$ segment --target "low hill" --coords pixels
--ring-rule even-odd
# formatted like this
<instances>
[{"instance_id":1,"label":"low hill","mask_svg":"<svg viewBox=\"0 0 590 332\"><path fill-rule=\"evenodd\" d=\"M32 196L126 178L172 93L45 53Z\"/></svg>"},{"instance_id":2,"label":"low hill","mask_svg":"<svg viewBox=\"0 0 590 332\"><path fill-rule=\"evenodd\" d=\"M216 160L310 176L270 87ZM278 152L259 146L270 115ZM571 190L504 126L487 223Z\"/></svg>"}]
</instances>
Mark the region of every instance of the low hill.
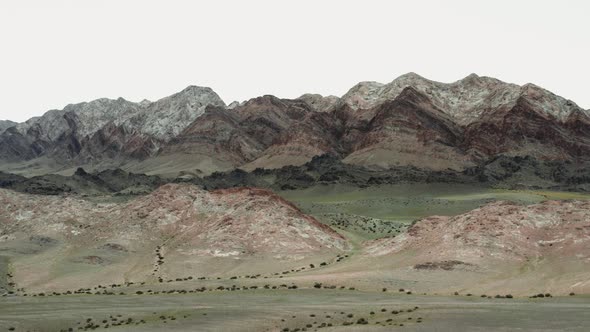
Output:
<instances>
[{"instance_id":1,"label":"low hill","mask_svg":"<svg viewBox=\"0 0 590 332\"><path fill-rule=\"evenodd\" d=\"M270 266L274 272L280 272L281 266L305 265L302 261L327 255L332 256L348 248L346 240L330 228L320 223L280 197L265 189L241 188L209 192L192 185L167 184L145 196L123 203L98 204L70 197L28 195L0 189L0 254L8 258L18 288L70 288L75 285L81 286L184 276L224 275L241 269L256 272L259 266Z\"/></svg>"}]
</instances>

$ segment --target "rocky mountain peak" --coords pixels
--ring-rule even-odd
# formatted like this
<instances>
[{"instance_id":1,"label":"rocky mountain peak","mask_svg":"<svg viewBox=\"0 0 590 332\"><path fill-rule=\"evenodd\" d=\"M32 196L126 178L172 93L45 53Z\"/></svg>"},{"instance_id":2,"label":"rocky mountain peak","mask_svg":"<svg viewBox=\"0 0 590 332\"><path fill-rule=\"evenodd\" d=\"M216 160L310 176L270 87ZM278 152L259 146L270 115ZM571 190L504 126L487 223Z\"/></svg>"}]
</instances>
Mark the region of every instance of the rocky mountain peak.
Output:
<instances>
[{"instance_id":1,"label":"rocky mountain peak","mask_svg":"<svg viewBox=\"0 0 590 332\"><path fill-rule=\"evenodd\" d=\"M590 115L587 111L581 108L572 101L556 95L553 93L543 88L531 83L527 83L521 87L520 92L521 92L521 96L531 103L534 107L554 117L560 121L566 121L569 116L574 113L579 112Z\"/></svg>"},{"instance_id":2,"label":"rocky mountain peak","mask_svg":"<svg viewBox=\"0 0 590 332\"><path fill-rule=\"evenodd\" d=\"M414 72L409 72L407 73L402 75L395 79L394 81L405 82L417 84L420 84L417 82L425 81L429 81L429 80L420 75Z\"/></svg>"},{"instance_id":3,"label":"rocky mountain peak","mask_svg":"<svg viewBox=\"0 0 590 332\"><path fill-rule=\"evenodd\" d=\"M340 100L354 110L372 108L386 101L395 99L406 87L410 86L428 96L436 106L452 117L461 125L467 125L475 121L487 110L495 109L502 105L506 106L515 105L518 98L522 96L531 101L534 106L561 121L565 121L572 112L581 110L577 105L533 84L527 84L520 86L504 82L494 78L471 74L464 78L452 83L442 83L429 80L415 73L407 73L386 84L375 82L363 82L359 83L349 90Z\"/></svg>"},{"instance_id":4,"label":"rocky mountain peak","mask_svg":"<svg viewBox=\"0 0 590 332\"><path fill-rule=\"evenodd\" d=\"M140 112L124 122L124 126L135 128L142 133L151 135L160 140L167 141L178 134L189 125L198 117L203 114L207 105L224 107L226 106L222 99L210 88L191 85L179 92L168 97L163 98L150 104L146 107L145 112Z\"/></svg>"},{"instance_id":5,"label":"rocky mountain peak","mask_svg":"<svg viewBox=\"0 0 590 332\"><path fill-rule=\"evenodd\" d=\"M382 91L384 84L372 81L366 81L364 82L360 82L351 88L346 94L342 96L341 100L352 108L355 109L363 109L370 108L374 106L381 101Z\"/></svg>"},{"instance_id":6,"label":"rocky mountain peak","mask_svg":"<svg viewBox=\"0 0 590 332\"><path fill-rule=\"evenodd\" d=\"M425 94L419 91L415 88L412 86L406 86L400 93L395 99L395 100L402 99L409 99L419 101L423 101L428 99Z\"/></svg>"},{"instance_id":7,"label":"rocky mountain peak","mask_svg":"<svg viewBox=\"0 0 590 332\"><path fill-rule=\"evenodd\" d=\"M296 99L306 102L313 110L320 112L325 112L332 111L338 104L341 99L333 95L327 96L323 96L319 94L305 94Z\"/></svg>"},{"instance_id":8,"label":"rocky mountain peak","mask_svg":"<svg viewBox=\"0 0 590 332\"><path fill-rule=\"evenodd\" d=\"M189 86L180 92L153 102L145 100L140 103L129 102L123 98L114 99L102 98L87 102L66 105L62 110L50 110L40 117L31 119L16 126L16 132L5 138L13 145L24 151L15 152L13 148L0 149L0 159L22 158L23 155L28 159L57 151L68 150L67 156L73 158L79 153L82 142L94 141L92 150L102 154L101 144L109 144L109 150L130 148L134 152L140 147L149 146L149 151L156 151L160 142L165 142L177 135L205 111L206 106L211 105L225 107L225 103L210 87ZM112 137L113 133L117 133L117 137ZM6 130L0 129L0 134Z\"/></svg>"},{"instance_id":9,"label":"rocky mountain peak","mask_svg":"<svg viewBox=\"0 0 590 332\"><path fill-rule=\"evenodd\" d=\"M9 128L17 125L17 123L9 120L0 120L0 134L5 131L5 130Z\"/></svg>"},{"instance_id":10,"label":"rocky mountain peak","mask_svg":"<svg viewBox=\"0 0 590 332\"><path fill-rule=\"evenodd\" d=\"M483 79L484 78L480 76L475 73L472 73L470 74L461 80L459 81L467 82L478 83L482 81Z\"/></svg>"},{"instance_id":11,"label":"rocky mountain peak","mask_svg":"<svg viewBox=\"0 0 590 332\"><path fill-rule=\"evenodd\" d=\"M241 103L237 101L234 101L230 103L227 107L227 109L233 109L241 105Z\"/></svg>"}]
</instances>

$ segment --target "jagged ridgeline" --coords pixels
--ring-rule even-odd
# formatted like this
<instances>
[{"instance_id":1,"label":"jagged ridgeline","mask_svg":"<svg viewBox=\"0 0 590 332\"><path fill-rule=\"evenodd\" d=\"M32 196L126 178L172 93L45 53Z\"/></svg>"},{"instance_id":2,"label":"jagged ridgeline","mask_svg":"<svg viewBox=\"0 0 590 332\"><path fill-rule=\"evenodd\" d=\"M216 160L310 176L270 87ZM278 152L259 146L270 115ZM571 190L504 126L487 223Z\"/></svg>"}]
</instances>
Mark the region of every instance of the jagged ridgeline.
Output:
<instances>
[{"instance_id":1,"label":"jagged ridgeline","mask_svg":"<svg viewBox=\"0 0 590 332\"><path fill-rule=\"evenodd\" d=\"M480 168L507 157L510 161L496 163L509 174L520 171L504 165L512 164L539 177L559 182L584 182L586 177L583 170L590 155L590 113L572 102L532 84L520 86L503 82L493 78L472 75L453 83L437 83L411 73L402 76L387 84L362 81L341 97L308 94L296 99L282 99L272 96L264 96L227 106L212 89L192 86L178 93L154 102L145 101L134 103L120 98L116 100L103 99L67 106L62 110L53 110L23 123L0 123L0 169L29 176L48 173L73 174L79 166L91 172L120 167L130 172L166 176L203 176L238 168L249 171L304 165L315 156L329 154L341 159L343 164L379 171L403 167L412 167L429 172L456 172L460 174L470 169L479 169L482 176L496 180L498 175Z\"/></svg>"}]
</instances>

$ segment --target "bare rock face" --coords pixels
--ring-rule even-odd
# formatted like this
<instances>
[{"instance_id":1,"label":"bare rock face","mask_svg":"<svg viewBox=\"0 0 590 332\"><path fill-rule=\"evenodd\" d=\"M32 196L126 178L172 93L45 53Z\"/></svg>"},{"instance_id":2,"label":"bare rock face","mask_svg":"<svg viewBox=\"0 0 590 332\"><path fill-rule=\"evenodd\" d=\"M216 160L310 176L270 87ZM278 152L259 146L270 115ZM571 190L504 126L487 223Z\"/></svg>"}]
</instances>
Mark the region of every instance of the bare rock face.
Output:
<instances>
[{"instance_id":1,"label":"bare rock face","mask_svg":"<svg viewBox=\"0 0 590 332\"><path fill-rule=\"evenodd\" d=\"M585 159L590 149L590 137L588 129L590 128L590 117L582 109L550 108L556 104L541 103L538 96L532 98L527 94L518 98L514 104L506 105L488 112L466 127L464 141L465 149L475 156L492 156L500 154L526 156L533 156L541 159L564 160Z\"/></svg>"},{"instance_id":2,"label":"bare rock face","mask_svg":"<svg viewBox=\"0 0 590 332\"><path fill-rule=\"evenodd\" d=\"M9 120L0 120L0 134L6 130L7 129L16 125L17 125L17 123Z\"/></svg>"},{"instance_id":3,"label":"bare rock face","mask_svg":"<svg viewBox=\"0 0 590 332\"><path fill-rule=\"evenodd\" d=\"M228 164L233 166L242 164L256 156L260 151L263 148L258 141L254 139L243 130L240 117L232 110L228 110L218 107L209 107L202 116L197 119L192 123L181 133L162 148L159 155L162 156L176 156L180 155L187 156L194 156L201 159L212 159L211 164Z\"/></svg>"},{"instance_id":4,"label":"bare rock face","mask_svg":"<svg viewBox=\"0 0 590 332\"><path fill-rule=\"evenodd\" d=\"M241 103L237 101L234 101L230 103L227 107L228 109L232 109L236 108L236 107L241 105Z\"/></svg>"},{"instance_id":5,"label":"bare rock face","mask_svg":"<svg viewBox=\"0 0 590 332\"><path fill-rule=\"evenodd\" d=\"M558 120L563 122L574 112L588 113L570 101L566 100L532 84L522 86L506 83L490 77L482 77L472 74L461 80L451 83L442 83L429 80L414 73L409 73L399 77L390 83L386 84L374 82L361 82L346 93L341 99L345 103L354 109L369 109L386 101L394 99L407 87L411 87L424 94L439 108L451 116L459 125L467 125L479 119L483 114L500 107L514 106L520 97L526 97L533 100L536 107Z\"/></svg>"},{"instance_id":6,"label":"bare rock face","mask_svg":"<svg viewBox=\"0 0 590 332\"><path fill-rule=\"evenodd\" d=\"M329 135L330 121L320 120L331 116L326 113L318 113L303 101L279 99L273 96L264 96L252 99L230 110L212 107L208 108L205 114L200 117L161 150L161 155L183 154L188 155L200 155L230 164L234 167L242 166L253 169L257 167L278 168L286 165L303 164L314 156L333 150L335 143Z\"/></svg>"},{"instance_id":7,"label":"bare rock face","mask_svg":"<svg viewBox=\"0 0 590 332\"><path fill-rule=\"evenodd\" d=\"M190 86L182 91L171 96L163 98L157 101L144 106L145 111L131 117L123 123L125 127L132 128L142 133L153 137L158 140L167 141L176 136L193 121L204 113L205 109L208 105L225 107L225 104L213 90L207 87Z\"/></svg>"},{"instance_id":8,"label":"bare rock face","mask_svg":"<svg viewBox=\"0 0 590 332\"><path fill-rule=\"evenodd\" d=\"M438 171L451 169L457 171L481 165L498 156L522 157L529 156L542 160L583 163L590 162L590 114L573 103L532 84L520 86L473 74L459 81L447 84L431 81L413 73L401 76L390 83L360 82L341 98L308 94L292 100L263 96L227 107L211 89L192 86L172 96L153 102L132 103L122 99L112 100L104 99L68 106L6 129L0 135L0 161L16 163L42 157L51 157L66 168L81 165L94 167L127 167L136 172L172 175L187 171L202 175L237 168L248 170L302 165L318 155L329 153L338 156L348 163L360 166L383 168L398 166L412 166Z\"/></svg>"},{"instance_id":9,"label":"bare rock face","mask_svg":"<svg viewBox=\"0 0 590 332\"><path fill-rule=\"evenodd\" d=\"M13 131L0 135L0 160L26 160L41 156L51 156L63 159L90 158L101 159L103 152L108 154L115 150L123 155L140 156L148 155L157 150L157 145L171 139L203 113L207 105L225 106L222 100L209 88L190 86L181 92L154 102L143 101L139 103L130 102L121 98L114 100L103 98L91 102L68 105L62 110L51 110L42 116L17 125ZM8 146L9 144L18 146L17 150Z\"/></svg>"},{"instance_id":10,"label":"bare rock face","mask_svg":"<svg viewBox=\"0 0 590 332\"><path fill-rule=\"evenodd\" d=\"M393 166L408 165L429 164L432 169L444 169L451 168L460 169L470 162L458 147L460 142L463 130L445 113L434 105L428 97L411 87L407 87L392 101L384 102L372 110L373 116L361 135L345 136L345 140L349 141L351 153L346 157L345 161L353 164L366 165L376 165L387 169Z\"/></svg>"},{"instance_id":11,"label":"bare rock face","mask_svg":"<svg viewBox=\"0 0 590 332\"><path fill-rule=\"evenodd\" d=\"M310 105L313 109L319 112L325 112L334 110L340 101L340 98L333 96L324 96L317 94L305 94L296 99L304 101Z\"/></svg>"}]
</instances>

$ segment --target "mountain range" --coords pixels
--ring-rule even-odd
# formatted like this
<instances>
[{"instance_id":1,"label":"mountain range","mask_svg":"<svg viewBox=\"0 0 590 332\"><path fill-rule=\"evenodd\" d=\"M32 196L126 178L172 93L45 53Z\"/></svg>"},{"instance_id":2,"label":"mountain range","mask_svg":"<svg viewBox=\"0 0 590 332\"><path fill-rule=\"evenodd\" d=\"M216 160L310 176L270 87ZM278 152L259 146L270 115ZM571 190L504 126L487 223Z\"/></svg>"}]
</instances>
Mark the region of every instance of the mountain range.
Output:
<instances>
[{"instance_id":1,"label":"mountain range","mask_svg":"<svg viewBox=\"0 0 590 332\"><path fill-rule=\"evenodd\" d=\"M228 105L210 88L191 86L171 96L152 102L145 100L137 104L123 99L101 99L67 106L61 110L53 110L23 123L0 122L0 170L27 175L50 172L72 174L78 166L96 170L118 167L140 173L176 176L185 173L202 175L239 168L248 171L303 165L315 156L329 154L339 157L344 163L375 169L409 166L435 171L448 170L460 171L480 165L500 156L521 157L585 164L590 156L590 112L563 98L533 84L520 86L473 74L453 83L438 83L409 72L388 83L360 82L341 97L307 94L295 99L282 99L267 95Z\"/></svg>"},{"instance_id":2,"label":"mountain range","mask_svg":"<svg viewBox=\"0 0 590 332\"><path fill-rule=\"evenodd\" d=\"M587 330L584 312L590 284L590 111L533 84L520 86L473 74L454 83L437 83L410 72L387 84L361 81L341 97L307 94L291 100L268 95L226 104L211 88L192 86L155 102L102 99L67 106L21 123L0 121L0 331L72 331L135 325L138 330L260 331L363 330L390 330L393 326L413 330L441 330L440 321L451 322L446 332L465 325L454 318L469 307L465 321L483 323L469 330L493 330L488 322L498 322L505 331L507 322L536 321L530 330ZM534 318L533 314L564 322L564 328ZM491 313L485 320L474 313Z\"/></svg>"}]
</instances>

